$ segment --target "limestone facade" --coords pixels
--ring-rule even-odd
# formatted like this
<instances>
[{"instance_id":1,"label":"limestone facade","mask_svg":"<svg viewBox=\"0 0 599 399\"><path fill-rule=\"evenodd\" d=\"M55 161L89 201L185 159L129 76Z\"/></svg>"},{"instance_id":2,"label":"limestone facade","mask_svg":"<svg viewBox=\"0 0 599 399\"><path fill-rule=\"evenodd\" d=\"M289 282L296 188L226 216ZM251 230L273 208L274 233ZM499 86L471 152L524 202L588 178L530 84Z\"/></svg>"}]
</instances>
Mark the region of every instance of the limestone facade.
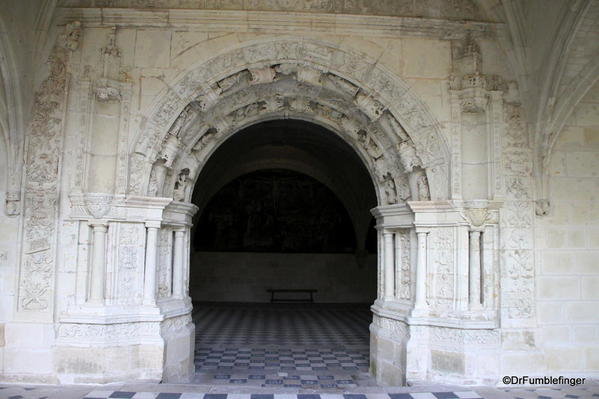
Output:
<instances>
[{"instance_id":1,"label":"limestone facade","mask_svg":"<svg viewBox=\"0 0 599 399\"><path fill-rule=\"evenodd\" d=\"M3 59L3 115L21 119L2 121L0 196L3 208L0 232L0 379L4 381L87 383L141 380L187 381L193 373L194 330L189 292L191 223L197 208L191 201L195 181L214 150L242 129L262 121L296 118L323 126L350 145L366 166L375 188L378 206L372 210L378 234L377 298L372 307L370 370L381 384L398 385L421 380L465 384L498 384L503 375L541 375L554 373L599 376L598 253L597 205L599 158L598 83L566 113L552 152L542 155L522 77L505 53L509 23L490 14L494 2L430 1L420 10L413 1L381 2L305 2L271 1L267 2L153 1L141 9L136 1L68 0L47 11L48 45L37 46L48 61L31 74L34 96L10 107L10 82L18 89L9 60ZM583 11L591 13L597 1L591 1ZM9 26L3 32L3 41L12 34Z\"/></svg>"}]
</instances>

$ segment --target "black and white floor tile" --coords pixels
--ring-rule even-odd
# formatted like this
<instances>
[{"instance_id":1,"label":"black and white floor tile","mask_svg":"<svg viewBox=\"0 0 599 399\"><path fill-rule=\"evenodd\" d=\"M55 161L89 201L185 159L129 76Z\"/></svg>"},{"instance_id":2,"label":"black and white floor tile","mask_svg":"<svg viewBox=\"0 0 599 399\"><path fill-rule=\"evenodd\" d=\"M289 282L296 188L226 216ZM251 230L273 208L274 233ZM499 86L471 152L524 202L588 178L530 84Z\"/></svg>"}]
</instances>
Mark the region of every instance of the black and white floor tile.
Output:
<instances>
[{"instance_id":1,"label":"black and white floor tile","mask_svg":"<svg viewBox=\"0 0 599 399\"><path fill-rule=\"evenodd\" d=\"M211 384L224 384L267 387L334 389L375 385L368 375L369 363L369 327L371 316L368 306L358 305L327 305L279 304L275 305L245 304L196 304L194 315L196 326L196 348L195 353L196 383Z\"/></svg>"}]
</instances>

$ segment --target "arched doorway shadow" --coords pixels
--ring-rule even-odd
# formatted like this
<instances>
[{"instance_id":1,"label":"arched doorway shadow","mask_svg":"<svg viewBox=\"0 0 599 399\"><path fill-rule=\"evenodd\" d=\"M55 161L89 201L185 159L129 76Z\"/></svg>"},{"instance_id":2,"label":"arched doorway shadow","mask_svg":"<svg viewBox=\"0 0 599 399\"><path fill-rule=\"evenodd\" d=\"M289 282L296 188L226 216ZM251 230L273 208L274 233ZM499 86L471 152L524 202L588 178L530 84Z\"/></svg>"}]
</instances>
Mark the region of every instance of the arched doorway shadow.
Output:
<instances>
[{"instance_id":1,"label":"arched doorway shadow","mask_svg":"<svg viewBox=\"0 0 599 399\"><path fill-rule=\"evenodd\" d=\"M259 123L242 130L224 142L205 164L196 181L192 202L200 208L194 219L190 263L190 295L194 303L194 320L196 324L196 381L200 382L309 388L344 388L368 382L370 306L376 297L376 253L366 253L365 240L371 217L369 210L376 205L376 194L368 172L352 148L330 131L309 122L288 119Z\"/></svg>"}]
</instances>

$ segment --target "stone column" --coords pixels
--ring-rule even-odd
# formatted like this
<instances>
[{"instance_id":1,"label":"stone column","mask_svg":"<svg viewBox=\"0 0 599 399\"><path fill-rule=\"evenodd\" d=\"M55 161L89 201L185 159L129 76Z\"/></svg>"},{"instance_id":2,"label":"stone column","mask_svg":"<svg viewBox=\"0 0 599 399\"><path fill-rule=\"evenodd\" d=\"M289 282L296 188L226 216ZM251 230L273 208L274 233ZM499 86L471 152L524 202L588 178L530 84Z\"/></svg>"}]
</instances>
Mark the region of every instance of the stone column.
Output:
<instances>
[{"instance_id":1,"label":"stone column","mask_svg":"<svg viewBox=\"0 0 599 399\"><path fill-rule=\"evenodd\" d=\"M175 230L174 235L174 243L173 268L173 297L178 298L183 298L185 295L185 260L184 256L185 238L185 231L181 229L179 230Z\"/></svg>"},{"instance_id":2,"label":"stone column","mask_svg":"<svg viewBox=\"0 0 599 399\"><path fill-rule=\"evenodd\" d=\"M183 290L185 299L190 295L190 270L191 266L190 261L191 261L190 256L190 251L185 249L184 253L184 285ZM191 228L186 226L185 231L185 248L189 249L191 244L190 242L191 232Z\"/></svg>"},{"instance_id":3,"label":"stone column","mask_svg":"<svg viewBox=\"0 0 599 399\"><path fill-rule=\"evenodd\" d=\"M92 228L92 252L91 279L90 295L89 298L91 303L98 304L103 304L105 297L105 282L106 260L106 236L108 228L108 225L106 221L91 221L90 224Z\"/></svg>"},{"instance_id":4,"label":"stone column","mask_svg":"<svg viewBox=\"0 0 599 399\"><path fill-rule=\"evenodd\" d=\"M414 309L423 309L427 308L426 301L427 256L427 236L428 232L416 229L417 241L417 259L416 282L415 302Z\"/></svg>"},{"instance_id":5,"label":"stone column","mask_svg":"<svg viewBox=\"0 0 599 399\"><path fill-rule=\"evenodd\" d=\"M477 230L471 230L469 238L469 299L470 309L479 309L482 307L481 300L481 264L480 243L481 231Z\"/></svg>"},{"instance_id":6,"label":"stone column","mask_svg":"<svg viewBox=\"0 0 599 399\"><path fill-rule=\"evenodd\" d=\"M384 276L384 300L393 300L395 292L394 285L394 234L389 231L383 231L384 245L384 268L383 272Z\"/></svg>"},{"instance_id":7,"label":"stone column","mask_svg":"<svg viewBox=\"0 0 599 399\"><path fill-rule=\"evenodd\" d=\"M384 245L383 234L381 230L377 227L377 300L382 300L384 293L384 279L383 275L384 271Z\"/></svg>"},{"instance_id":8,"label":"stone column","mask_svg":"<svg viewBox=\"0 0 599 399\"><path fill-rule=\"evenodd\" d=\"M394 263L395 277L394 281L395 289L395 298L400 299L400 292L402 285L402 255L401 240L400 233L396 231L394 240L395 252L394 250L395 256Z\"/></svg>"},{"instance_id":9,"label":"stone column","mask_svg":"<svg viewBox=\"0 0 599 399\"><path fill-rule=\"evenodd\" d=\"M144 285L144 299L143 301L145 305L155 305L156 299L157 250L158 232L160 226L160 222L146 222L147 233L146 246L145 266Z\"/></svg>"}]
</instances>

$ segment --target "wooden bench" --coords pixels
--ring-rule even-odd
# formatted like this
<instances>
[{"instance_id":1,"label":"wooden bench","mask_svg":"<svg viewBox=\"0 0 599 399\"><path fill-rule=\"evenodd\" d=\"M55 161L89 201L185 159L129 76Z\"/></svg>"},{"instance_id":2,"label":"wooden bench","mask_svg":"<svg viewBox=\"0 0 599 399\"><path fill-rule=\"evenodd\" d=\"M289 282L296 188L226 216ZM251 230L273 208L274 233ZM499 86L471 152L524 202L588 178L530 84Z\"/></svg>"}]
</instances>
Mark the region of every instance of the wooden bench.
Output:
<instances>
[{"instance_id":1,"label":"wooden bench","mask_svg":"<svg viewBox=\"0 0 599 399\"><path fill-rule=\"evenodd\" d=\"M319 290L313 289L269 289L265 290L270 293L271 295L270 303L279 302L305 302L314 303L313 294ZM309 298L302 299L294 298L277 298L274 296L278 293L302 293L309 294Z\"/></svg>"}]
</instances>

